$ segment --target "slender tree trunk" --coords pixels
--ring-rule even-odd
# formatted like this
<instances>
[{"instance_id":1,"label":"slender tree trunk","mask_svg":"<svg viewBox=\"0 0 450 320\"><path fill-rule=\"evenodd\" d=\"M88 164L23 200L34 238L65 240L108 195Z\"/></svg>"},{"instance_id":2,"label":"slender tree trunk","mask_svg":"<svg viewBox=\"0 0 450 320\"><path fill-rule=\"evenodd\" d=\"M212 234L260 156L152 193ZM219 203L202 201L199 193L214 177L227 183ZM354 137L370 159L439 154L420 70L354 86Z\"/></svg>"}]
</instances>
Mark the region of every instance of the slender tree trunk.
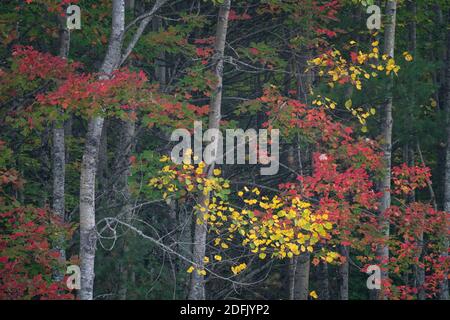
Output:
<instances>
[{"instance_id":1,"label":"slender tree trunk","mask_svg":"<svg viewBox=\"0 0 450 320\"><path fill-rule=\"evenodd\" d=\"M93 288L95 275L94 270L96 243L97 238L95 216L95 181L98 151L104 118L100 117L96 117L89 121L87 138L84 152L82 162L80 184L80 251L81 273L81 282L80 299L85 300L93 300Z\"/></svg>"},{"instance_id":2,"label":"slender tree trunk","mask_svg":"<svg viewBox=\"0 0 450 320\"><path fill-rule=\"evenodd\" d=\"M131 192L129 188L128 179L131 174L131 165L129 160L133 149L135 134L135 121L124 121L120 120L118 125L119 135L119 142L116 149L114 163L112 169L112 179L114 179L112 196L114 202L117 201L120 208L118 212L118 219L124 219L128 224L132 224L133 212L133 208L131 200ZM126 232L123 237L123 241L121 249L121 254L118 267L119 272L118 297L119 300L126 300L129 292L128 288L132 274L132 269L129 255L131 238L132 234ZM134 0L126 0L126 8L134 14L136 3Z\"/></svg>"},{"instance_id":3,"label":"slender tree trunk","mask_svg":"<svg viewBox=\"0 0 450 320\"><path fill-rule=\"evenodd\" d=\"M339 265L339 299L342 300L348 300L349 298L349 250L347 246L340 246L340 254L344 257L346 258L345 262Z\"/></svg>"},{"instance_id":4,"label":"slender tree trunk","mask_svg":"<svg viewBox=\"0 0 450 320\"><path fill-rule=\"evenodd\" d=\"M310 262L310 252L305 252L296 257L297 264L295 268L294 299L297 300L307 300L309 295ZM307 62L311 57L311 53L305 49L305 55L296 63L296 76L297 98L300 101L307 104L308 102L310 87L313 81L313 73L309 71L306 71ZM300 145L298 148L298 153L299 169L302 176L303 174L303 165L300 152Z\"/></svg>"},{"instance_id":5,"label":"slender tree trunk","mask_svg":"<svg viewBox=\"0 0 450 320\"><path fill-rule=\"evenodd\" d=\"M345 262L344 262L338 266L338 282L339 300L349 300L349 260L350 256L349 251L349 247L341 245L339 247L339 253L345 258ZM346 91L345 96L345 100L351 99L354 91L353 87L349 86ZM357 40L359 44L359 36Z\"/></svg>"},{"instance_id":6,"label":"slender tree trunk","mask_svg":"<svg viewBox=\"0 0 450 320\"><path fill-rule=\"evenodd\" d=\"M307 300L309 295L310 262L310 254L306 252L294 257L289 260L288 271L288 278L289 300ZM306 101L307 99L307 88L310 75L306 74L306 80L297 80L302 85L298 85L299 90L298 91L299 100ZM288 151L287 163L290 168L295 168L294 162L295 162L294 148L292 146ZM303 167L299 147L298 145L299 170L301 175L303 175Z\"/></svg>"},{"instance_id":7,"label":"slender tree trunk","mask_svg":"<svg viewBox=\"0 0 450 320\"><path fill-rule=\"evenodd\" d=\"M231 4L231 0L224 0L222 5L220 6L215 41L215 52L213 60L213 67L217 82L210 102L209 123L209 129L219 129L220 126L223 84L223 76L224 54L226 38L228 26L228 20ZM205 256L206 246L207 227L205 222L200 224L194 221L195 225L193 252L193 262L195 263L196 271L192 272L190 285L189 300L205 300L205 289L204 276L198 273L197 270L204 270L204 264L203 260ZM208 211L209 193L206 195L202 195L199 200L200 205ZM195 213L197 218L193 220L203 221L204 213L199 210ZM212 176L215 164L214 161L208 168L208 176Z\"/></svg>"},{"instance_id":8,"label":"slender tree trunk","mask_svg":"<svg viewBox=\"0 0 450 320\"><path fill-rule=\"evenodd\" d=\"M316 271L318 283L318 296L320 300L329 300L330 298L329 286L328 265L326 262L319 262L321 264L317 265Z\"/></svg>"},{"instance_id":9,"label":"slender tree trunk","mask_svg":"<svg viewBox=\"0 0 450 320\"><path fill-rule=\"evenodd\" d=\"M109 177L108 172L108 132L111 122L106 119L103 124L100 142L98 160L97 178L98 180L98 190L101 192L107 192L108 186Z\"/></svg>"},{"instance_id":10,"label":"slender tree trunk","mask_svg":"<svg viewBox=\"0 0 450 320\"><path fill-rule=\"evenodd\" d=\"M166 68L165 53L161 52L156 59L155 64L156 78L158 81L160 85L160 90L164 92L166 83ZM152 21L153 32L154 31L156 32L161 31L162 27L162 19L159 17L154 17Z\"/></svg>"},{"instance_id":11,"label":"slender tree trunk","mask_svg":"<svg viewBox=\"0 0 450 320\"><path fill-rule=\"evenodd\" d=\"M122 207L120 213L122 219L125 219L128 224L132 224L133 212L133 207L131 199L131 193L128 182L128 179L131 174L131 169L129 160L133 149L135 133L135 121L122 121L120 125L121 129L121 138L116 153L121 161L118 162L115 172L118 172L118 189L120 194ZM123 253L119 268L121 272L120 276L119 291L119 300L126 300L127 296L129 277L131 266L129 259L129 251L130 233L126 233L123 239Z\"/></svg>"},{"instance_id":12,"label":"slender tree trunk","mask_svg":"<svg viewBox=\"0 0 450 320\"><path fill-rule=\"evenodd\" d=\"M92 300L95 274L94 269L95 255L97 235L95 225L95 192L98 154L104 119L103 117L95 116L89 121L84 153L82 161L80 183L80 251L81 273L81 283L80 298L83 300ZM106 55L101 68L102 77L108 77L119 65L121 58L121 51L125 25L125 7L124 0L114 0L112 14L112 30Z\"/></svg>"},{"instance_id":13,"label":"slender tree trunk","mask_svg":"<svg viewBox=\"0 0 450 320\"><path fill-rule=\"evenodd\" d=\"M120 204L121 208L120 212L120 216L126 220L130 225L132 222L133 208L131 200L131 193L128 182L128 179L131 174L131 169L129 160L134 146L133 142L135 138L136 125L134 121L120 121L119 128L121 137L116 153L117 157L114 167L114 176L118 177L118 183L114 189L119 192ZM118 295L120 300L127 300L128 286L132 272L129 254L130 234L126 234L123 239L123 251L122 260L119 266L120 274ZM166 83L165 73L165 67L161 65L161 61L156 61L156 70L157 78L162 89ZM159 31L162 26L162 21L160 17L155 16L147 21L153 21L152 26L154 31ZM136 4L134 0L128 0L127 6L134 11ZM158 58L164 59L163 52ZM158 1L159 5L165 1Z\"/></svg>"},{"instance_id":14,"label":"slender tree trunk","mask_svg":"<svg viewBox=\"0 0 450 320\"><path fill-rule=\"evenodd\" d=\"M53 207L54 213L64 220L65 206L64 196L65 192L64 190L65 182L65 144L64 127L59 123L55 123L53 130Z\"/></svg>"},{"instance_id":15,"label":"slender tree trunk","mask_svg":"<svg viewBox=\"0 0 450 320\"><path fill-rule=\"evenodd\" d=\"M297 263L297 257L293 257L289 259L288 272L288 291L289 289L288 295L288 299L291 300L295 300L295 286Z\"/></svg>"},{"instance_id":16,"label":"slender tree trunk","mask_svg":"<svg viewBox=\"0 0 450 320\"><path fill-rule=\"evenodd\" d=\"M405 151L405 161L410 166L415 166L414 151L414 145L416 141L413 130L413 126L414 120L412 116L413 114L413 110L416 106L416 96L413 91L410 96L411 101L408 113L408 140ZM407 4L407 8L412 17L408 25L409 33L409 50L413 55L416 60L417 58L417 5L416 0L408 0ZM425 292L423 286L425 279L425 270L417 264L414 267L414 286L417 290L418 294L417 295L418 300L425 300ZM416 240L417 252L416 256L419 262L422 257L423 247L423 230L421 230L417 236ZM407 201L411 203L415 201L415 194L414 192L408 197Z\"/></svg>"},{"instance_id":17,"label":"slender tree trunk","mask_svg":"<svg viewBox=\"0 0 450 320\"><path fill-rule=\"evenodd\" d=\"M64 120L55 121L53 125L53 169L53 212L64 222L65 220L65 169L66 161L65 138ZM67 59L69 53L70 43L70 33L65 24L65 20L61 17L59 20L61 28L60 33L60 47L59 56L64 59ZM60 240L56 248L59 252L61 262L65 262L66 258L66 253L64 247L64 239ZM58 280L62 280L64 274L58 273L54 276Z\"/></svg>"},{"instance_id":18,"label":"slender tree trunk","mask_svg":"<svg viewBox=\"0 0 450 320\"><path fill-rule=\"evenodd\" d=\"M385 214L391 204L391 194L390 190L391 184L391 169L392 147L392 130L393 126L392 107L393 99L392 92L393 80L391 75L387 92L386 102L383 107L384 117L383 121L382 146L384 157L384 167L385 171L380 186L382 194L380 209L379 221L385 240L388 241L390 233L389 228L389 221L386 219ZM394 59L395 34L396 24L396 12L397 2L392 0L388 0L386 6L385 39L384 53ZM382 244L377 249L377 255L379 258L379 262L381 269L381 279L382 283L388 279L388 275L387 264L389 260L389 248L387 244ZM385 299L382 288L377 295L377 299Z\"/></svg>"},{"instance_id":19,"label":"slender tree trunk","mask_svg":"<svg viewBox=\"0 0 450 320\"><path fill-rule=\"evenodd\" d=\"M81 277L81 283L80 298L83 300L89 300L93 299L94 269L95 253L97 236L95 228L95 194L98 153L104 118L100 116L95 116L89 120L85 149L82 162L80 184L80 245ZM136 32L133 36L124 53L122 53L123 42L125 30L125 0L113 0L112 13L112 30L109 41L107 52L100 70L100 78L108 78L127 58L132 51L150 21L155 13L168 0L157 0L153 7L144 19L142 19Z\"/></svg>"},{"instance_id":20,"label":"slender tree trunk","mask_svg":"<svg viewBox=\"0 0 450 320\"><path fill-rule=\"evenodd\" d=\"M444 259L448 259L448 253L449 245L448 232L450 224L450 154L450 29L447 32L447 57L446 90L446 100L445 104L446 118L446 133L447 137L446 150L445 171L444 186L444 210L447 214L446 225L444 229L444 247L441 255ZM449 300L449 289L448 282L447 273L444 274L444 279L440 285L440 291L439 298L442 300ZM450 20L450 11L448 14Z\"/></svg>"},{"instance_id":21,"label":"slender tree trunk","mask_svg":"<svg viewBox=\"0 0 450 320\"><path fill-rule=\"evenodd\" d=\"M54 122L53 135L53 211L64 220L65 206L64 196L65 194L65 135L63 121L59 122ZM60 19L61 28L60 35L60 49L59 56L64 59L67 59L69 53L70 39L70 31L66 28L64 19Z\"/></svg>"},{"instance_id":22,"label":"slender tree trunk","mask_svg":"<svg viewBox=\"0 0 450 320\"><path fill-rule=\"evenodd\" d=\"M297 264L296 268L295 279L294 294L295 300L307 300L309 295L309 289L310 257L310 252L306 252L299 255L297 259Z\"/></svg>"},{"instance_id":23,"label":"slender tree trunk","mask_svg":"<svg viewBox=\"0 0 450 320\"><path fill-rule=\"evenodd\" d=\"M296 277L297 261L297 257L295 256L291 258L290 258L288 262L288 299L291 300L295 300L295 287ZM295 171L295 158L294 147L290 146L288 150L287 163L288 167ZM285 92L287 93L289 89L289 84L287 88L285 88Z\"/></svg>"}]
</instances>

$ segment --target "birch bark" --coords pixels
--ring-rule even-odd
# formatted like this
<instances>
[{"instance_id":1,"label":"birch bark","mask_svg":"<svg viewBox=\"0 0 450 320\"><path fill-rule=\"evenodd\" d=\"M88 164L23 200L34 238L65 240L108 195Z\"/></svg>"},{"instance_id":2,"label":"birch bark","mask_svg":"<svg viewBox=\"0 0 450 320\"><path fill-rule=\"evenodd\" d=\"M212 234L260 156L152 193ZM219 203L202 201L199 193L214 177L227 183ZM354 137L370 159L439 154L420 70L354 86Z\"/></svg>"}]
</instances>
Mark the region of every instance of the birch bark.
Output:
<instances>
[{"instance_id":1,"label":"birch bark","mask_svg":"<svg viewBox=\"0 0 450 320\"><path fill-rule=\"evenodd\" d=\"M231 4L231 0L224 0L223 4L220 6L215 41L215 51L213 59L213 66L216 79L216 85L210 102L209 123L209 129L220 129L221 109L222 101L223 79L224 51L228 26L228 20ZM198 273L197 270L203 270L204 266L203 260L205 256L206 248L207 227L205 223L200 224L196 223L196 220L203 221L203 215L207 212L210 195L209 193L206 195L202 195L198 201L201 206L207 210L203 213L198 209L196 213L194 236L193 255L192 259L195 264L196 270L192 273L188 298L191 300L205 300L205 289L204 276ZM215 165L214 162L208 167L208 176L212 176Z\"/></svg>"},{"instance_id":2,"label":"birch bark","mask_svg":"<svg viewBox=\"0 0 450 320\"><path fill-rule=\"evenodd\" d=\"M392 111L393 99L392 92L393 80L391 76L388 87L386 101L383 107L384 109L382 136L382 146L384 162L384 175L380 184L380 189L382 196L380 206L379 222L386 242L390 235L389 224L388 220L384 217L391 204L391 170L392 148L392 134L393 122ZM396 14L397 2L392 0L388 0L386 6L385 38L384 53L394 59L395 34L396 26ZM377 254L381 268L381 278L382 284L388 277L387 264L389 260L389 248L387 244L382 244L377 249ZM385 299L382 289L377 294L377 299Z\"/></svg>"}]
</instances>

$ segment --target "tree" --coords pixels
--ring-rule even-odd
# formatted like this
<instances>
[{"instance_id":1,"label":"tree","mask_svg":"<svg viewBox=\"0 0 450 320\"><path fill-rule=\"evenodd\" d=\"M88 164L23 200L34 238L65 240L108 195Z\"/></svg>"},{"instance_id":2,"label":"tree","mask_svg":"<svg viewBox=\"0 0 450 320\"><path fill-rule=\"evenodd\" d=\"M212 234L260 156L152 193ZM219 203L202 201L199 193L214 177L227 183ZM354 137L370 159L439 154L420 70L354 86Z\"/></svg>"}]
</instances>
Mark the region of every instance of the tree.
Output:
<instances>
[{"instance_id":1,"label":"tree","mask_svg":"<svg viewBox=\"0 0 450 320\"><path fill-rule=\"evenodd\" d=\"M384 35L366 27L368 1L307 0L231 1L125 1L63 0L4 1L0 10L0 223L0 295L8 299L73 299L61 279L67 263L82 265L82 291L73 293L82 299L365 299L375 296L366 285L367 271L380 264L384 280L376 298L395 300L447 298L450 261L448 257L448 137L441 132L448 129L448 31L444 27L450 13L446 1L386 1ZM185 151L184 163L175 163L169 156L180 147L171 135L176 128L186 137L192 134L194 120L216 130L205 151L218 153L219 130L246 129L249 135L267 129L267 146L249 142L247 147L262 163L269 158L280 170L269 177L261 174L264 163L228 164L201 161L198 140ZM69 33L64 30L64 10L69 3L81 6L82 28Z\"/></svg>"},{"instance_id":2,"label":"tree","mask_svg":"<svg viewBox=\"0 0 450 320\"><path fill-rule=\"evenodd\" d=\"M390 191L391 185L391 173L392 151L392 129L393 125L392 108L392 104L393 100L392 95L392 79L391 84L387 92L386 102L383 106L384 112L382 133L385 171L384 176L380 184L380 189L383 194L380 206L380 224L384 230L386 241L389 239L389 223L384 217L391 204L391 195ZM393 59L394 57L396 18L397 2L389 0L386 5L386 13L384 54ZM382 245L378 249L377 254L380 260L380 266L382 266L382 283L386 281L388 277L388 274L385 265L389 260L389 248L387 243ZM383 295L380 290L379 298L383 299Z\"/></svg>"},{"instance_id":3,"label":"tree","mask_svg":"<svg viewBox=\"0 0 450 320\"><path fill-rule=\"evenodd\" d=\"M450 143L449 145L450 137L450 115L450 71L447 63L446 81L447 87L445 104L446 120L446 126L447 140L445 152L445 168L444 191L444 211L448 214L450 211L450 161L449 163L450 155ZM440 298L443 300L449 300L449 294L447 274L445 272L444 279L441 284ZM444 259L448 259L448 251L449 245L447 236L443 250L443 254L442 255ZM447 32L447 48L450 47L450 32ZM450 61L450 51L447 49L447 62ZM448 219L446 219L446 229L448 229Z\"/></svg>"},{"instance_id":4,"label":"tree","mask_svg":"<svg viewBox=\"0 0 450 320\"><path fill-rule=\"evenodd\" d=\"M214 73L216 78L216 82L210 103L209 120L209 129L220 129L222 96L223 92L223 79L224 57L225 46L228 27L228 22L231 4L231 0L225 0L220 6L216 30L216 34L214 47L213 66ZM206 240L207 230L206 224L201 224L195 223L193 254L193 260L198 269L203 269L204 260L206 249ZM192 274L189 295L189 299L194 300L205 300L204 275L196 272ZM206 195L202 195L199 199L200 206L206 209L209 207L210 195L208 192ZM212 177L215 166L215 160L209 166L207 170L207 176ZM196 214L197 219L203 220L204 214L200 209ZM218 153L218 144L214 151L216 157ZM218 143L218 135L213 140Z\"/></svg>"},{"instance_id":5,"label":"tree","mask_svg":"<svg viewBox=\"0 0 450 320\"><path fill-rule=\"evenodd\" d=\"M96 235L95 212L95 180L97 169L97 160L100 141L104 120L102 116L96 115L89 122L86 138L86 143L83 157L80 181L80 253L82 276L80 298L90 301L93 297L94 273L95 250L97 234ZM108 46L107 52L100 69L100 79L105 79L112 76L113 72L119 68L132 51L143 31L156 11L167 1L162 0L157 1L151 11L140 17L141 22L129 45L123 54L122 49L125 32L125 4L124 0L114 0L112 10L112 29Z\"/></svg>"}]
</instances>

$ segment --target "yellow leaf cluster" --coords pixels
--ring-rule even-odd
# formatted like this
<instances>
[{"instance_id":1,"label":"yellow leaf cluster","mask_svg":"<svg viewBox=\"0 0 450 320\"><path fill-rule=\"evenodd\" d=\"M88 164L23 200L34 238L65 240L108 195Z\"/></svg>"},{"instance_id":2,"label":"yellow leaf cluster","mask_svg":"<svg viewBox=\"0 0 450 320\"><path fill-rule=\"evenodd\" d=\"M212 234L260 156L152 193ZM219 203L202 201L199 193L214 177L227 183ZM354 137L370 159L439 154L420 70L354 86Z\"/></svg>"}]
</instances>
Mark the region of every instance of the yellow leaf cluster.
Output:
<instances>
[{"instance_id":1,"label":"yellow leaf cluster","mask_svg":"<svg viewBox=\"0 0 450 320\"><path fill-rule=\"evenodd\" d=\"M242 264L236 266L232 266L231 269L232 273L236 275L240 273L246 269L247 267L246 263L242 263Z\"/></svg>"}]
</instances>

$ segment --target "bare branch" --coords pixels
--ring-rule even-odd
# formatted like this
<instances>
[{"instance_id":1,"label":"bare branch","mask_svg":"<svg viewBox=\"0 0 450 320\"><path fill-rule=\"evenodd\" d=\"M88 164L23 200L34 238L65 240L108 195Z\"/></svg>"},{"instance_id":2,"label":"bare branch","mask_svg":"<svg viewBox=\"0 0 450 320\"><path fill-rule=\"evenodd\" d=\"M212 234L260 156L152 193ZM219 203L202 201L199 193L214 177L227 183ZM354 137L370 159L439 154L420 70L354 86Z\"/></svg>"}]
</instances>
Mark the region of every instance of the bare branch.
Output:
<instances>
[{"instance_id":1,"label":"bare branch","mask_svg":"<svg viewBox=\"0 0 450 320\"><path fill-rule=\"evenodd\" d=\"M155 14L168 0L157 0L155 4L152 9L148 12L140 16L135 19L125 28L125 32L131 27L135 24L140 21L139 27L138 28L133 36L133 37L124 53L122 55L120 65L122 65L131 53L138 41L142 35L145 29Z\"/></svg>"}]
</instances>

